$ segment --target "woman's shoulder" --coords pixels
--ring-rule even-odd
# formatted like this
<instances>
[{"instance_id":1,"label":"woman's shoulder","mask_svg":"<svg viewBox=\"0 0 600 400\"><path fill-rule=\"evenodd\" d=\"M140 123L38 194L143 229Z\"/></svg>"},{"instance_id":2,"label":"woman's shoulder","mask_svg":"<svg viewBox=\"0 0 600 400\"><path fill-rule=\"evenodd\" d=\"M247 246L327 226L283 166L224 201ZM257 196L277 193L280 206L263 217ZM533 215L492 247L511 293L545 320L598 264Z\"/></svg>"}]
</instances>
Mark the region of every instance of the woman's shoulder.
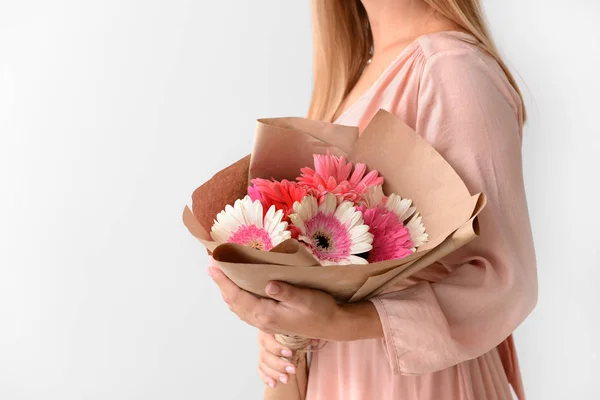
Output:
<instances>
[{"instance_id":1,"label":"woman's shoulder","mask_svg":"<svg viewBox=\"0 0 600 400\"><path fill-rule=\"evenodd\" d=\"M478 96L491 89L502 94L505 100L517 111L521 108L520 103L520 97L514 89L502 68L494 57L482 48L478 40L472 35L464 32L454 31L446 31L422 36L418 40L418 50L422 64L420 80L422 85L429 84L438 89L444 86L453 86L460 87L463 94L469 87L471 93L464 93L467 95Z\"/></svg>"},{"instance_id":2,"label":"woman's shoulder","mask_svg":"<svg viewBox=\"0 0 600 400\"><path fill-rule=\"evenodd\" d=\"M494 57L484 50L480 45L479 41L472 35L468 33L459 31L443 31L425 35L417 39L418 45L417 51L421 53L421 57L425 68L431 68L440 65L450 67L458 68L463 71L481 70L485 70L491 73L504 75L502 69Z\"/></svg>"},{"instance_id":3,"label":"woman's shoulder","mask_svg":"<svg viewBox=\"0 0 600 400\"><path fill-rule=\"evenodd\" d=\"M466 32L458 31L440 31L423 35L416 39L420 50L425 58L428 58L438 54L447 55L453 53L460 53L477 52L479 48L479 41L472 35Z\"/></svg>"}]
</instances>

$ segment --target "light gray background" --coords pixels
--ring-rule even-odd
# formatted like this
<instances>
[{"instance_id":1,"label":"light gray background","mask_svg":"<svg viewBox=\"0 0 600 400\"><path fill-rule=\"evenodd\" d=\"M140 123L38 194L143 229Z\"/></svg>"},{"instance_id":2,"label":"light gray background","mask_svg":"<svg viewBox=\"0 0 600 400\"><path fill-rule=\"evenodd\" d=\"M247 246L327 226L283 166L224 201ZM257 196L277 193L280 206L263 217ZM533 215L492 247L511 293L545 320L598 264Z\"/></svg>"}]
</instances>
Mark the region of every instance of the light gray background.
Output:
<instances>
[{"instance_id":1,"label":"light gray background","mask_svg":"<svg viewBox=\"0 0 600 400\"><path fill-rule=\"evenodd\" d=\"M255 331L231 316L205 272L206 258L202 249L180 223L180 214L192 190L216 171L249 151L256 117L306 114L311 88L311 40L308 2L304 1L203 2L190 0L16 1L1 0L0 5L0 398L4 400L31 399L259 399L263 388L256 374ZM600 300L599 205L598 201L600 82L600 35L597 23L600 7L596 1L489 0L485 2L496 38L512 67L521 75L530 114L524 145L526 181L538 255L540 288L538 308L516 333L524 377L530 399L599 399Z\"/></svg>"}]
</instances>

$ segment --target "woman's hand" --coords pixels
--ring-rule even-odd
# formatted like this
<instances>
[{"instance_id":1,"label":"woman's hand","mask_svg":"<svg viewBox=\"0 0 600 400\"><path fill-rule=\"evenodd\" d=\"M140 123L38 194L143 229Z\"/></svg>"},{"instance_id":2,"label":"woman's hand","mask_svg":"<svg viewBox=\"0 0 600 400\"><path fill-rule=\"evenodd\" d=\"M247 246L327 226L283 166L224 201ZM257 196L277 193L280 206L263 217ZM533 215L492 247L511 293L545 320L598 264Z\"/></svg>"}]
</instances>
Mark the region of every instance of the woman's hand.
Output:
<instances>
[{"instance_id":1,"label":"woman's hand","mask_svg":"<svg viewBox=\"0 0 600 400\"><path fill-rule=\"evenodd\" d=\"M266 292L272 299L260 298L239 288L217 267L210 267L209 273L220 288L224 300L232 311L242 320L266 333L295 334L310 338L337 339L336 331L334 322L340 318L340 307L332 296L320 291L295 287L281 282L269 282L266 288Z\"/></svg>"},{"instance_id":2,"label":"woman's hand","mask_svg":"<svg viewBox=\"0 0 600 400\"><path fill-rule=\"evenodd\" d=\"M289 374L296 374L296 368L289 360L293 357L293 352L278 342L273 335L259 331L259 374L264 383L274 388L278 381L284 383L288 383L289 379Z\"/></svg>"},{"instance_id":3,"label":"woman's hand","mask_svg":"<svg viewBox=\"0 0 600 400\"><path fill-rule=\"evenodd\" d=\"M269 282L266 288L266 292L271 299L260 298L243 290L233 283L218 267L209 267L208 272L220 289L224 300L232 311L242 320L266 333L273 334L278 333L283 334L298 335L309 338L314 338L338 341L344 341L382 337L383 333L378 314L373 304L369 302L365 302L346 305L338 305L332 296L321 291L296 287L282 282Z\"/></svg>"}]
</instances>

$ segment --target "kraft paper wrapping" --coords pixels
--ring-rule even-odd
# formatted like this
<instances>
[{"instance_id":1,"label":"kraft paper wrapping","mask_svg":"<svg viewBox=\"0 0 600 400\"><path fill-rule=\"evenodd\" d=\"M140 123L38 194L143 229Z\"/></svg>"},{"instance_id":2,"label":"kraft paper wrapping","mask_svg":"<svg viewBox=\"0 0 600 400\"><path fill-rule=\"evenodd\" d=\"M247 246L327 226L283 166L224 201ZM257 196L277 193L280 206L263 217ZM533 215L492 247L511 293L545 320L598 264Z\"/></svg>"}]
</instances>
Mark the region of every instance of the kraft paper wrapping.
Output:
<instances>
[{"instance_id":1,"label":"kraft paper wrapping","mask_svg":"<svg viewBox=\"0 0 600 400\"><path fill-rule=\"evenodd\" d=\"M474 239L478 235L477 216L487 202L483 193L471 195L463 181L454 170L433 147L403 122L388 112L380 109L360 136L357 128L299 118L283 118L258 120L252 154L227 167L193 192L192 199L192 210L186 207L183 214L183 221L190 232L204 244L225 274L241 288L260 296L266 296L264 289L269 281L277 280L300 286L323 290L333 295L339 302L354 302L367 299L385 291ZM249 180L256 177L294 180L301 168L313 165L313 154L323 154L327 152L344 157L354 163L365 163L370 170L376 169L385 180L383 188L386 194L394 193L412 200L422 219L430 240L411 255L399 260L391 260L364 265L320 266L305 248L293 239L284 242L269 252L265 252L231 243L219 245L212 240L209 233L215 217L225 206L246 195ZM287 385L279 384L276 389L267 388L264 399L277 400L303 400L306 388L306 360L302 359L297 373Z\"/></svg>"}]
</instances>

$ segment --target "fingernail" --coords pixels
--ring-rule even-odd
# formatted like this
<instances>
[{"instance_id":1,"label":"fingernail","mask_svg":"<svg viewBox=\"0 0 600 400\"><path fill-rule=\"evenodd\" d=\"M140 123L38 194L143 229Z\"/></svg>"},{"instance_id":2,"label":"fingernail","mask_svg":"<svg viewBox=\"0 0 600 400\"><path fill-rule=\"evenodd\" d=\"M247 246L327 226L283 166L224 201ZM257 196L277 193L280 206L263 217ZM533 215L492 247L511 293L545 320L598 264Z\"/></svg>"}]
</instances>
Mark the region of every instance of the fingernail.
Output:
<instances>
[{"instance_id":1,"label":"fingernail","mask_svg":"<svg viewBox=\"0 0 600 400\"><path fill-rule=\"evenodd\" d=\"M291 366L288 366L285 368L286 372L287 372L291 374L295 374L296 370L295 371L295 367Z\"/></svg>"},{"instance_id":2,"label":"fingernail","mask_svg":"<svg viewBox=\"0 0 600 400\"><path fill-rule=\"evenodd\" d=\"M213 268L209 267L207 269L207 274L211 277L213 277L213 274L212 269Z\"/></svg>"},{"instance_id":3,"label":"fingernail","mask_svg":"<svg viewBox=\"0 0 600 400\"><path fill-rule=\"evenodd\" d=\"M277 284L273 283L269 283L267 287L267 294L274 295L275 295L280 292L280 286Z\"/></svg>"},{"instance_id":4,"label":"fingernail","mask_svg":"<svg viewBox=\"0 0 600 400\"><path fill-rule=\"evenodd\" d=\"M292 351L287 349L283 349L281 352L284 357L292 357L293 355Z\"/></svg>"},{"instance_id":5,"label":"fingernail","mask_svg":"<svg viewBox=\"0 0 600 400\"><path fill-rule=\"evenodd\" d=\"M273 381L269 381L268 385L272 388L275 388L275 383Z\"/></svg>"},{"instance_id":6,"label":"fingernail","mask_svg":"<svg viewBox=\"0 0 600 400\"><path fill-rule=\"evenodd\" d=\"M287 384L288 380L288 376L286 375L281 375L279 379L282 383Z\"/></svg>"}]
</instances>

